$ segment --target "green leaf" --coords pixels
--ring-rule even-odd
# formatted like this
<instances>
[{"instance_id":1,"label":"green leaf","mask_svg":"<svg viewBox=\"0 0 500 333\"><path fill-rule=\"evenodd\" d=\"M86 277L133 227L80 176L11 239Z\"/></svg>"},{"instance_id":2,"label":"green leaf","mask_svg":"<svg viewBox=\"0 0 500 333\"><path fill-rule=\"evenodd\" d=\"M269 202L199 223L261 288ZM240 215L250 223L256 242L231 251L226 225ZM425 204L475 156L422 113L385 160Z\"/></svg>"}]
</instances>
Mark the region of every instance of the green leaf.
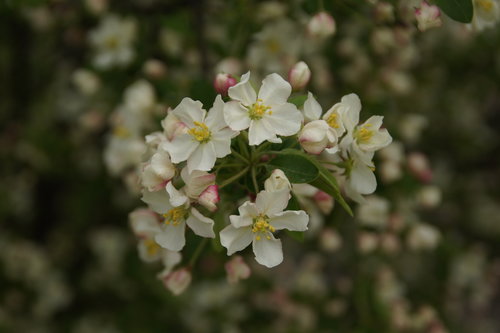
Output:
<instances>
[{"instance_id":1,"label":"green leaf","mask_svg":"<svg viewBox=\"0 0 500 333\"><path fill-rule=\"evenodd\" d=\"M470 23L472 19L473 15L473 7L472 0L435 0L435 3L452 19L462 23Z\"/></svg>"},{"instance_id":2,"label":"green leaf","mask_svg":"<svg viewBox=\"0 0 500 333\"><path fill-rule=\"evenodd\" d=\"M292 192L291 197L286 208L286 210L301 210L301 207L299 202L296 196Z\"/></svg>"},{"instance_id":3,"label":"green leaf","mask_svg":"<svg viewBox=\"0 0 500 333\"><path fill-rule=\"evenodd\" d=\"M307 99L308 96L306 95L299 95L297 96L291 97L288 102L293 104L297 106L298 108L302 107Z\"/></svg>"},{"instance_id":4,"label":"green leaf","mask_svg":"<svg viewBox=\"0 0 500 333\"><path fill-rule=\"evenodd\" d=\"M281 154L270 161L266 166L269 170L280 169L285 173L291 183L308 183L314 181L318 176L318 169L315 164L310 161L309 159L297 154L288 154L283 152L290 151L287 149L282 152L285 154Z\"/></svg>"},{"instance_id":5,"label":"green leaf","mask_svg":"<svg viewBox=\"0 0 500 333\"><path fill-rule=\"evenodd\" d=\"M297 150L290 149L286 149L278 152L273 152L279 155L292 156L299 156L306 159L316 167L318 171L318 177L308 182L308 183L329 194L343 207L350 216L353 216L353 212L345 200L342 196L338 185L336 179L331 172L326 168L316 159L312 156L308 155L301 151ZM290 180L292 183L294 182Z\"/></svg>"},{"instance_id":6,"label":"green leaf","mask_svg":"<svg viewBox=\"0 0 500 333\"><path fill-rule=\"evenodd\" d=\"M294 239L300 242L303 242L304 240L304 232L299 231L295 231L285 230L288 235Z\"/></svg>"}]
</instances>

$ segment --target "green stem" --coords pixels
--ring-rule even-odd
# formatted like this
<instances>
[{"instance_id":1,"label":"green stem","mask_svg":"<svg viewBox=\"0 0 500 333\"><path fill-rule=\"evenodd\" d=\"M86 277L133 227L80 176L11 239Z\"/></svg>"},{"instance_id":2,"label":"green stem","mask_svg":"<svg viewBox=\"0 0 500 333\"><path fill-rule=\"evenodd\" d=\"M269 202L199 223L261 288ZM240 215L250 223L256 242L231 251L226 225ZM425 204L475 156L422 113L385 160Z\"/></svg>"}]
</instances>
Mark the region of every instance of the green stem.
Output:
<instances>
[{"instance_id":1,"label":"green stem","mask_svg":"<svg viewBox=\"0 0 500 333\"><path fill-rule=\"evenodd\" d=\"M230 184L241 177L248 171L249 167L247 166L241 171L237 174L231 177L225 181L219 186L219 190L226 186Z\"/></svg>"},{"instance_id":2,"label":"green stem","mask_svg":"<svg viewBox=\"0 0 500 333\"><path fill-rule=\"evenodd\" d=\"M256 176L256 168L254 165L251 170L252 180L254 187L256 195L259 191L259 189Z\"/></svg>"},{"instance_id":3,"label":"green stem","mask_svg":"<svg viewBox=\"0 0 500 333\"><path fill-rule=\"evenodd\" d=\"M203 239L198 245L189 262L188 266L193 267L195 264L203 249L206 245L208 241L208 238L203 238Z\"/></svg>"},{"instance_id":4,"label":"green stem","mask_svg":"<svg viewBox=\"0 0 500 333\"><path fill-rule=\"evenodd\" d=\"M231 149L231 153L236 157L241 160L247 164L249 162L248 159L243 156L239 153L237 152L233 149Z\"/></svg>"}]
</instances>

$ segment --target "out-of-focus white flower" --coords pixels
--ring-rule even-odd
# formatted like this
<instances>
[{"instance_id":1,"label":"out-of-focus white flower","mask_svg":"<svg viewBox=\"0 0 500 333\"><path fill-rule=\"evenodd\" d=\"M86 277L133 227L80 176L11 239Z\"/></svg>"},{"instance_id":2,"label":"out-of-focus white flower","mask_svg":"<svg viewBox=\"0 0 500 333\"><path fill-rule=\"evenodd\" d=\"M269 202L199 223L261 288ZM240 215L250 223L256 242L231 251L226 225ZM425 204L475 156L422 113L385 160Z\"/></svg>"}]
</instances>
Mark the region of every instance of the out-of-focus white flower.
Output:
<instances>
[{"instance_id":1,"label":"out-of-focus white flower","mask_svg":"<svg viewBox=\"0 0 500 333\"><path fill-rule=\"evenodd\" d=\"M138 80L127 88L124 93L124 102L127 107L133 112L141 113L142 112L146 112L152 109L156 103L156 98L154 88L151 83L145 80Z\"/></svg>"},{"instance_id":2,"label":"out-of-focus white flower","mask_svg":"<svg viewBox=\"0 0 500 333\"><path fill-rule=\"evenodd\" d=\"M83 94L88 96L92 95L99 89L100 85L100 81L97 75L91 71L84 69L77 69L72 75L72 80L75 85L79 91Z\"/></svg>"},{"instance_id":3,"label":"out-of-focus white flower","mask_svg":"<svg viewBox=\"0 0 500 333\"><path fill-rule=\"evenodd\" d=\"M474 15L471 24L474 29L480 31L493 26L500 20L500 3L496 0L473 0L474 11Z\"/></svg>"},{"instance_id":4,"label":"out-of-focus white flower","mask_svg":"<svg viewBox=\"0 0 500 333\"><path fill-rule=\"evenodd\" d=\"M163 78L164 78L167 73L167 66L161 61L157 59L149 59L144 63L143 67L143 71L146 76L151 79L156 80Z\"/></svg>"},{"instance_id":5,"label":"out-of-focus white flower","mask_svg":"<svg viewBox=\"0 0 500 333\"><path fill-rule=\"evenodd\" d=\"M322 213L326 215L330 214L333 208L334 202L332 196L331 196L325 192L319 190L314 194L313 199Z\"/></svg>"},{"instance_id":6,"label":"out-of-focus white flower","mask_svg":"<svg viewBox=\"0 0 500 333\"><path fill-rule=\"evenodd\" d=\"M440 240L441 236L439 230L433 226L425 223L418 223L412 227L408 234L407 239L407 243L410 248L414 250L426 250L435 248Z\"/></svg>"},{"instance_id":7,"label":"out-of-focus white flower","mask_svg":"<svg viewBox=\"0 0 500 333\"><path fill-rule=\"evenodd\" d=\"M378 157L379 155L381 159L393 161L397 163L402 163L404 160L405 156L404 151L404 147L402 143L397 141L393 141L392 143L378 152Z\"/></svg>"},{"instance_id":8,"label":"out-of-focus white flower","mask_svg":"<svg viewBox=\"0 0 500 333\"><path fill-rule=\"evenodd\" d=\"M176 171L175 166L171 163L169 155L166 152L159 150L152 156L149 162L145 164L144 168L143 168L141 177L142 185L150 191L156 191L165 188L166 183L171 180L174 176Z\"/></svg>"},{"instance_id":9,"label":"out-of-focus white flower","mask_svg":"<svg viewBox=\"0 0 500 333\"><path fill-rule=\"evenodd\" d=\"M393 22L395 17L394 16L394 7L391 3L387 2L377 2L374 9L374 16L376 21L381 22Z\"/></svg>"},{"instance_id":10,"label":"out-of-focus white flower","mask_svg":"<svg viewBox=\"0 0 500 333\"><path fill-rule=\"evenodd\" d=\"M177 32L173 30L167 29L162 29L160 32L160 37L159 39L160 45L165 53L170 56L174 57L178 57L182 54L183 50L183 41L181 35Z\"/></svg>"},{"instance_id":11,"label":"out-of-focus white flower","mask_svg":"<svg viewBox=\"0 0 500 333\"><path fill-rule=\"evenodd\" d=\"M276 192L272 192L262 191L256 195L256 202L252 203L248 201L238 208L240 215L231 215L230 218L231 223L221 231L220 236L222 245L227 248L228 255L242 250L252 243L253 251L257 262L267 267L273 267L281 263L283 259L281 240L274 238L273 233L277 230L287 229L293 231L306 231L309 219L307 215L304 211L283 211L287 206L289 198L289 192L286 190Z\"/></svg>"},{"instance_id":12,"label":"out-of-focus white flower","mask_svg":"<svg viewBox=\"0 0 500 333\"><path fill-rule=\"evenodd\" d=\"M422 132L428 124L428 120L425 116L417 114L407 114L401 119L398 125L400 133L404 140L410 143L416 143L420 138Z\"/></svg>"},{"instance_id":13,"label":"out-of-focus white flower","mask_svg":"<svg viewBox=\"0 0 500 333\"><path fill-rule=\"evenodd\" d=\"M386 227L389 217L389 202L387 199L374 195L367 197L365 203L358 206L356 217L361 221L363 225L369 226L371 227L382 228Z\"/></svg>"},{"instance_id":14,"label":"out-of-focus white flower","mask_svg":"<svg viewBox=\"0 0 500 333\"><path fill-rule=\"evenodd\" d=\"M267 1L259 4L257 12L257 18L262 21L276 19L280 17L284 16L288 8L286 4L275 1Z\"/></svg>"},{"instance_id":15,"label":"out-of-focus white flower","mask_svg":"<svg viewBox=\"0 0 500 333\"><path fill-rule=\"evenodd\" d=\"M90 42L94 48L96 53L93 60L95 66L102 69L108 69L114 66L121 66L129 64L133 60L135 53L132 44L135 38L136 32L136 22L131 19L123 19L113 15L108 15L102 19L98 27L94 30L90 32L89 37Z\"/></svg>"},{"instance_id":16,"label":"out-of-focus white flower","mask_svg":"<svg viewBox=\"0 0 500 333\"><path fill-rule=\"evenodd\" d=\"M421 181L426 183L432 180L433 174L427 158L424 154L416 152L408 154L407 160L409 171Z\"/></svg>"},{"instance_id":17,"label":"out-of-focus white flower","mask_svg":"<svg viewBox=\"0 0 500 333\"><path fill-rule=\"evenodd\" d=\"M283 190L287 190L289 191L291 190L291 186L290 182L283 171L279 169L274 169L269 178L265 180L264 185L265 191L270 192L274 192Z\"/></svg>"},{"instance_id":18,"label":"out-of-focus white flower","mask_svg":"<svg viewBox=\"0 0 500 333\"><path fill-rule=\"evenodd\" d=\"M96 15L102 14L103 13L107 10L108 6L108 0L85 0L85 5L89 11Z\"/></svg>"},{"instance_id":19,"label":"out-of-focus white flower","mask_svg":"<svg viewBox=\"0 0 500 333\"><path fill-rule=\"evenodd\" d=\"M241 279L246 279L250 276L251 272L250 268L245 262L241 256L237 255L227 262L226 261L225 267L227 275L227 279L230 284L235 284Z\"/></svg>"},{"instance_id":20,"label":"out-of-focus white flower","mask_svg":"<svg viewBox=\"0 0 500 333\"><path fill-rule=\"evenodd\" d=\"M218 73L225 73L230 74L234 76L240 76L242 73L242 66L243 68L241 61L237 58L232 57L228 57L221 60L215 67L215 72Z\"/></svg>"},{"instance_id":21,"label":"out-of-focus white flower","mask_svg":"<svg viewBox=\"0 0 500 333\"><path fill-rule=\"evenodd\" d=\"M210 211L213 212L217 210L217 208L216 204L220 201L220 197L218 191L218 186L216 185L210 185L201 193L198 199L198 202Z\"/></svg>"},{"instance_id":22,"label":"out-of-focus white flower","mask_svg":"<svg viewBox=\"0 0 500 333\"><path fill-rule=\"evenodd\" d=\"M224 119L224 102L219 94L215 100L213 107L208 113L202 108L202 104L189 98L184 98L182 102L171 112L185 124L187 128L187 132L174 137L172 141L163 143L162 148L169 152L173 163L179 163L187 160L187 167L189 172L195 170L208 171L214 166L216 159L226 156L232 151L230 149L231 139L239 133L228 128Z\"/></svg>"},{"instance_id":23,"label":"out-of-focus white flower","mask_svg":"<svg viewBox=\"0 0 500 333\"><path fill-rule=\"evenodd\" d=\"M290 70L288 74L288 79L294 91L302 90L309 83L311 76L311 72L308 66L305 62L301 61L293 66Z\"/></svg>"},{"instance_id":24,"label":"out-of-focus white flower","mask_svg":"<svg viewBox=\"0 0 500 333\"><path fill-rule=\"evenodd\" d=\"M442 195L440 188L436 186L432 185L426 185L428 186L424 186L418 191L417 195L417 199L420 205L421 205L427 208L431 208L435 207L441 203L441 199Z\"/></svg>"},{"instance_id":25,"label":"out-of-focus white flower","mask_svg":"<svg viewBox=\"0 0 500 333\"><path fill-rule=\"evenodd\" d=\"M192 229L194 233L201 237L214 238L215 236L213 229L214 221L204 216L195 208L190 206L189 200L178 200L180 196L177 193L177 191L169 181L165 190L153 192L144 190L142 199L155 212L163 216L164 220L161 226L161 232L155 235L155 241L162 247L172 251L179 251L185 246L185 232L186 224Z\"/></svg>"},{"instance_id":26,"label":"out-of-focus white flower","mask_svg":"<svg viewBox=\"0 0 500 333\"><path fill-rule=\"evenodd\" d=\"M326 252L332 253L339 249L342 245L342 239L338 232L330 228L325 228L321 231L320 238L320 244L322 249Z\"/></svg>"},{"instance_id":27,"label":"out-of-focus white flower","mask_svg":"<svg viewBox=\"0 0 500 333\"><path fill-rule=\"evenodd\" d=\"M319 12L312 17L308 23L307 28L308 32L312 37L321 38L326 38L335 34L336 30L336 24L334 19L329 13L325 12Z\"/></svg>"},{"instance_id":28,"label":"out-of-focus white flower","mask_svg":"<svg viewBox=\"0 0 500 333\"><path fill-rule=\"evenodd\" d=\"M294 104L286 102L291 93L291 85L277 74L270 74L263 81L258 96L249 81L250 77L250 71L244 75L239 83L229 89L229 95L233 100L225 104L224 115L226 121L230 128L237 132L249 128L249 145L258 145L266 140L275 143L283 142L276 135L289 136L295 134L299 131L303 117Z\"/></svg>"},{"instance_id":29,"label":"out-of-focus white flower","mask_svg":"<svg viewBox=\"0 0 500 333\"><path fill-rule=\"evenodd\" d=\"M216 75L216 76L213 84L216 91L218 93L226 97L228 93L228 89L238 83L237 82L236 79L230 74L220 73Z\"/></svg>"},{"instance_id":30,"label":"out-of-focus white flower","mask_svg":"<svg viewBox=\"0 0 500 333\"><path fill-rule=\"evenodd\" d=\"M431 5L426 1L422 1L419 8L415 8L415 16L417 20L418 24L418 29L421 31L425 31L431 28L438 27L442 25L441 18L440 19L441 13L439 8L435 5Z\"/></svg>"},{"instance_id":31,"label":"out-of-focus white flower","mask_svg":"<svg viewBox=\"0 0 500 333\"><path fill-rule=\"evenodd\" d=\"M127 168L140 165L142 160L142 156L146 149L144 142L137 138L122 137L119 135L112 135L108 143L104 152L104 160L109 171L112 175L117 175Z\"/></svg>"},{"instance_id":32,"label":"out-of-focus white flower","mask_svg":"<svg viewBox=\"0 0 500 333\"><path fill-rule=\"evenodd\" d=\"M380 165L377 170L379 175L381 176L383 182L386 183L390 183L400 179L403 175L403 173L402 168L400 164L390 160L386 160L388 161L383 161Z\"/></svg>"},{"instance_id":33,"label":"out-of-focus white flower","mask_svg":"<svg viewBox=\"0 0 500 333\"><path fill-rule=\"evenodd\" d=\"M377 235L371 232L362 232L358 234L357 242L359 248L362 253L368 253L374 251L378 246L379 240Z\"/></svg>"},{"instance_id":34,"label":"out-of-focus white flower","mask_svg":"<svg viewBox=\"0 0 500 333\"><path fill-rule=\"evenodd\" d=\"M191 282L192 278L191 272L186 268L181 268L166 275L161 277L164 284L166 288L172 292L175 296L182 294L189 286Z\"/></svg>"}]
</instances>

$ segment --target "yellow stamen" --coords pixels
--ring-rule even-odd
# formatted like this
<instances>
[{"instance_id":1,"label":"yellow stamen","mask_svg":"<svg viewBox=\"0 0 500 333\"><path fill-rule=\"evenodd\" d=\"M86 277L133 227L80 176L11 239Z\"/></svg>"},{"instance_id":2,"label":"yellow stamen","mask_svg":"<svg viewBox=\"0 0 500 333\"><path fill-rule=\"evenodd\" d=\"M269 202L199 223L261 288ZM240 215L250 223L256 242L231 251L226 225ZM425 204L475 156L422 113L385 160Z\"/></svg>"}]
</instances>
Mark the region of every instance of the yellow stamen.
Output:
<instances>
[{"instance_id":1,"label":"yellow stamen","mask_svg":"<svg viewBox=\"0 0 500 333\"><path fill-rule=\"evenodd\" d=\"M182 207L177 207L170 210L165 214L163 214L164 219L165 218L164 222L166 225L170 225L172 223L173 226L177 226L182 222L183 222L187 215L187 211L184 207L180 206Z\"/></svg>"},{"instance_id":2,"label":"yellow stamen","mask_svg":"<svg viewBox=\"0 0 500 333\"><path fill-rule=\"evenodd\" d=\"M487 12L491 12L493 9L493 1L491 0L476 0L476 4L480 7L485 11Z\"/></svg>"},{"instance_id":3,"label":"yellow stamen","mask_svg":"<svg viewBox=\"0 0 500 333\"><path fill-rule=\"evenodd\" d=\"M271 236L266 233L271 232L275 232L276 230L273 226L269 224L269 218L265 215L261 214L253 219L253 223L252 230L253 233L261 233L265 234L266 239L270 240ZM256 235L256 239L257 241L261 240L261 235Z\"/></svg>"},{"instance_id":4,"label":"yellow stamen","mask_svg":"<svg viewBox=\"0 0 500 333\"><path fill-rule=\"evenodd\" d=\"M271 107L262 104L262 100L258 98L257 102L248 108L249 118L253 120L258 120L262 118L267 111L270 116L272 114Z\"/></svg>"},{"instance_id":5,"label":"yellow stamen","mask_svg":"<svg viewBox=\"0 0 500 333\"><path fill-rule=\"evenodd\" d=\"M112 36L107 39L106 38L105 44L108 48L113 49L117 48L118 44L118 39L114 36Z\"/></svg>"},{"instance_id":6,"label":"yellow stamen","mask_svg":"<svg viewBox=\"0 0 500 333\"><path fill-rule=\"evenodd\" d=\"M373 136L374 135L374 131L367 128L371 126L371 124L368 124L364 125L356 131L355 136L356 140L357 138L358 143L368 143Z\"/></svg>"},{"instance_id":7,"label":"yellow stamen","mask_svg":"<svg viewBox=\"0 0 500 333\"><path fill-rule=\"evenodd\" d=\"M159 245L152 239L148 239L144 242L148 255L153 256L157 254L160 250L161 249Z\"/></svg>"},{"instance_id":8,"label":"yellow stamen","mask_svg":"<svg viewBox=\"0 0 500 333\"><path fill-rule=\"evenodd\" d=\"M211 133L206 124L195 121L194 124L196 126L188 130L188 133L193 136L193 138L197 141L201 143L205 143L209 141L211 137Z\"/></svg>"},{"instance_id":9,"label":"yellow stamen","mask_svg":"<svg viewBox=\"0 0 500 333\"><path fill-rule=\"evenodd\" d=\"M113 129L113 135L120 138L126 138L130 136L130 131L129 133L128 129L123 126L118 126Z\"/></svg>"},{"instance_id":10,"label":"yellow stamen","mask_svg":"<svg viewBox=\"0 0 500 333\"><path fill-rule=\"evenodd\" d=\"M265 44L267 48L270 53L276 53L280 51L281 47L281 45L278 40L274 39L270 39L266 41Z\"/></svg>"},{"instance_id":11,"label":"yellow stamen","mask_svg":"<svg viewBox=\"0 0 500 333\"><path fill-rule=\"evenodd\" d=\"M335 128L339 128L339 125L337 119L338 115L334 113L333 113L327 118L327 122L330 127Z\"/></svg>"}]
</instances>

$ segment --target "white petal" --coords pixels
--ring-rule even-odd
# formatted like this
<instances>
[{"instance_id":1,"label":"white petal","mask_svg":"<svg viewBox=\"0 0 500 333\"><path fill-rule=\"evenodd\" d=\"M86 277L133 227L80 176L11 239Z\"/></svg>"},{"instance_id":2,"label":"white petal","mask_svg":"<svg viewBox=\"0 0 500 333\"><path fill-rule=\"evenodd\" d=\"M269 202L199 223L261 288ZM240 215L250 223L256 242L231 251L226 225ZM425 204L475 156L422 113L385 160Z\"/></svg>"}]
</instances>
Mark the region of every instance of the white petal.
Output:
<instances>
[{"instance_id":1,"label":"white petal","mask_svg":"<svg viewBox=\"0 0 500 333\"><path fill-rule=\"evenodd\" d=\"M251 121L249 131L249 145L258 145L264 141L276 138L275 132L268 124L265 118Z\"/></svg>"},{"instance_id":2,"label":"white petal","mask_svg":"<svg viewBox=\"0 0 500 333\"><path fill-rule=\"evenodd\" d=\"M236 228L230 224L223 229L220 233L220 237L221 243L227 250L227 254L230 255L247 247L252 241L253 237L253 233L249 227L243 228Z\"/></svg>"},{"instance_id":3,"label":"white petal","mask_svg":"<svg viewBox=\"0 0 500 333\"><path fill-rule=\"evenodd\" d=\"M156 261L161 258L162 249L158 247L158 250L151 251L149 247L148 246L147 242L152 241L154 241L150 239L146 240L140 240L137 247L139 254L140 259L144 261L145 262L152 262Z\"/></svg>"},{"instance_id":4,"label":"white petal","mask_svg":"<svg viewBox=\"0 0 500 333\"><path fill-rule=\"evenodd\" d=\"M261 99L264 105L279 104L283 104L287 102L287 100L291 93L292 89L290 84L286 81L279 75L275 73L269 75L262 81L262 85L259 91L258 98Z\"/></svg>"},{"instance_id":5,"label":"white petal","mask_svg":"<svg viewBox=\"0 0 500 333\"><path fill-rule=\"evenodd\" d=\"M175 168L170 160L170 156L165 152L159 150L152 156L151 161L151 165L155 173L157 174L165 180L171 179L175 174Z\"/></svg>"},{"instance_id":6,"label":"white petal","mask_svg":"<svg viewBox=\"0 0 500 333\"><path fill-rule=\"evenodd\" d=\"M194 121L203 122L206 114L206 110L203 110L203 106L201 102L192 100L191 98L185 97L181 102L172 112L176 116L183 122L187 124L189 128L194 126Z\"/></svg>"},{"instance_id":7,"label":"white petal","mask_svg":"<svg viewBox=\"0 0 500 333\"><path fill-rule=\"evenodd\" d=\"M203 237L212 238L216 237L213 231L214 222L213 220L204 216L195 208L191 208L191 213L186 222L188 226L192 229L195 234Z\"/></svg>"},{"instance_id":8,"label":"white petal","mask_svg":"<svg viewBox=\"0 0 500 333\"><path fill-rule=\"evenodd\" d=\"M285 136L289 136L297 133L300 129L302 124L303 118L302 114L296 107L296 106L290 103L287 103L282 105L277 106L273 105L272 110L272 114L266 115L265 119L270 125L274 133Z\"/></svg>"},{"instance_id":9,"label":"white petal","mask_svg":"<svg viewBox=\"0 0 500 333\"><path fill-rule=\"evenodd\" d=\"M175 188L172 183L173 182L169 182L166 186L166 190L169 195L169 200L170 204L174 207L177 207L185 204L188 200L187 196L183 193Z\"/></svg>"},{"instance_id":10,"label":"white petal","mask_svg":"<svg viewBox=\"0 0 500 333\"><path fill-rule=\"evenodd\" d=\"M314 97L312 93L308 92L308 97L304 104L304 117L306 121L312 121L320 119L322 113L322 109L320 105Z\"/></svg>"},{"instance_id":11,"label":"white petal","mask_svg":"<svg viewBox=\"0 0 500 333\"><path fill-rule=\"evenodd\" d=\"M240 215L231 215L230 218L231 223L234 227L239 228L252 225L253 221L253 218L259 215L255 204L248 201L241 205L238 210Z\"/></svg>"},{"instance_id":12,"label":"white petal","mask_svg":"<svg viewBox=\"0 0 500 333\"><path fill-rule=\"evenodd\" d=\"M270 216L283 211L286 207L288 203L289 199L289 189L284 189L279 191L273 192L262 191L257 194L256 200L255 204L258 211L263 214Z\"/></svg>"},{"instance_id":13,"label":"white petal","mask_svg":"<svg viewBox=\"0 0 500 333\"><path fill-rule=\"evenodd\" d=\"M241 77L241 81L237 84L229 88L228 93L229 97L235 100L242 102L244 105L249 106L256 102L256 93L249 81L250 76L250 72L248 72Z\"/></svg>"},{"instance_id":14,"label":"white petal","mask_svg":"<svg viewBox=\"0 0 500 333\"><path fill-rule=\"evenodd\" d=\"M168 195L165 189L159 191L151 192L147 190L143 190L142 201L149 205L151 209L160 214L164 214L168 212L172 207L169 201Z\"/></svg>"},{"instance_id":15,"label":"white petal","mask_svg":"<svg viewBox=\"0 0 500 333\"><path fill-rule=\"evenodd\" d=\"M376 188L377 184L375 176L371 169L363 163L357 162L359 163L355 163L351 172L349 182L352 189L353 190L362 194L370 194L374 192Z\"/></svg>"},{"instance_id":16,"label":"white petal","mask_svg":"<svg viewBox=\"0 0 500 333\"><path fill-rule=\"evenodd\" d=\"M341 98L341 102L345 108L342 109L342 121L344 122L345 126L348 131L352 131L359 122L359 116L361 109L361 102L359 98L356 94L352 93Z\"/></svg>"},{"instance_id":17,"label":"white petal","mask_svg":"<svg viewBox=\"0 0 500 333\"><path fill-rule=\"evenodd\" d=\"M194 170L208 171L212 169L215 163L216 159L215 149L212 142L207 142L199 145L198 147L189 158L187 162L188 171L192 172Z\"/></svg>"},{"instance_id":18,"label":"white petal","mask_svg":"<svg viewBox=\"0 0 500 333\"><path fill-rule=\"evenodd\" d=\"M179 163L187 160L190 156L200 144L196 141L194 139L190 134L185 133L175 137L172 141L168 141L164 142L161 147L170 153L171 159L173 163Z\"/></svg>"},{"instance_id":19,"label":"white petal","mask_svg":"<svg viewBox=\"0 0 500 333\"><path fill-rule=\"evenodd\" d=\"M271 215L269 223L277 230L286 229L293 231L304 231L308 229L307 227L309 220L309 216L302 210L298 211L286 211L275 214L272 217Z\"/></svg>"},{"instance_id":20,"label":"white petal","mask_svg":"<svg viewBox=\"0 0 500 333\"><path fill-rule=\"evenodd\" d=\"M170 224L163 227L163 231L155 236L155 241L161 246L166 249L173 251L181 251L185 244L185 228L186 222L182 222L177 225Z\"/></svg>"},{"instance_id":21,"label":"white petal","mask_svg":"<svg viewBox=\"0 0 500 333\"><path fill-rule=\"evenodd\" d=\"M167 250L163 250L162 253L162 262L165 267L163 273L170 272L172 268L176 265L181 262L182 257L181 253L173 251Z\"/></svg>"},{"instance_id":22,"label":"white petal","mask_svg":"<svg viewBox=\"0 0 500 333\"><path fill-rule=\"evenodd\" d=\"M252 243L256 261L260 264L265 266L269 268L279 265L283 260L282 244L280 240L275 238L270 232L265 236L261 235L258 241L255 237ZM268 240L266 236L269 236Z\"/></svg>"},{"instance_id":23,"label":"white petal","mask_svg":"<svg viewBox=\"0 0 500 333\"><path fill-rule=\"evenodd\" d=\"M234 101L229 102L225 103L224 110L224 117L227 124L232 130L239 131L246 129L250 126L251 121L248 115L248 110L240 102Z\"/></svg>"},{"instance_id":24,"label":"white petal","mask_svg":"<svg viewBox=\"0 0 500 333\"><path fill-rule=\"evenodd\" d=\"M209 111L207 117L206 115L205 123L212 132L217 131L222 128L226 127L227 125L224 118L224 108L225 104L222 99L220 95L217 95L213 107Z\"/></svg>"},{"instance_id":25,"label":"white petal","mask_svg":"<svg viewBox=\"0 0 500 333\"><path fill-rule=\"evenodd\" d=\"M131 227L135 235L139 237L149 237L161 231L159 224L158 218L151 210L147 209L137 209L129 214L129 219Z\"/></svg>"}]
</instances>

